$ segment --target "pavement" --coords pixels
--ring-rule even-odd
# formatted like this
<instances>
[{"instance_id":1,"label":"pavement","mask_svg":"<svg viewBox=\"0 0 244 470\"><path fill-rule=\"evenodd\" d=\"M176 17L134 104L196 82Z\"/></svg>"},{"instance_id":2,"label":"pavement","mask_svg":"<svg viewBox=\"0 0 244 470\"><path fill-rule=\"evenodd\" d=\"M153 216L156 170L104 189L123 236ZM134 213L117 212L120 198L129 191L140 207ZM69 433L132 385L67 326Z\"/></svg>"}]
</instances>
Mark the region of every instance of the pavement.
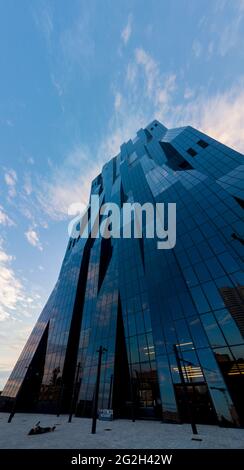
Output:
<instances>
[{"instance_id":1,"label":"pavement","mask_svg":"<svg viewBox=\"0 0 244 470\"><path fill-rule=\"evenodd\" d=\"M244 449L244 429L225 428L207 425L197 425L199 435L193 437L190 424L168 424L157 421L145 421L141 420L134 423L129 420L97 421L97 431L95 435L91 434L91 419L83 418L73 418L71 423L68 423L68 416L64 415L58 417L52 415L17 413L11 423L7 423L8 413L0 413L0 449L7 449L207 449ZM56 426L55 431L47 434L28 436L28 432L39 420L41 426ZM200 441L191 439L192 437L203 439Z\"/></svg>"}]
</instances>

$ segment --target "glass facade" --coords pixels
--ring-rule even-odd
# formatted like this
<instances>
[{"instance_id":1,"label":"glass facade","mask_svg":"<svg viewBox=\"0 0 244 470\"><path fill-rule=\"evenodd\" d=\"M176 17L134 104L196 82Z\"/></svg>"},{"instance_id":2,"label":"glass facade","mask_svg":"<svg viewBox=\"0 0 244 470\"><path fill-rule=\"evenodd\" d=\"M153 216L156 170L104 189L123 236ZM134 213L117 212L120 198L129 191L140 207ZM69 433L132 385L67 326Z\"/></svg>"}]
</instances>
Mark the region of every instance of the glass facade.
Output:
<instances>
[{"instance_id":1,"label":"glass facade","mask_svg":"<svg viewBox=\"0 0 244 470\"><path fill-rule=\"evenodd\" d=\"M189 126L170 130L156 120L146 128L138 131L137 138L122 145L118 155L105 164L100 175L92 182L91 193L99 195L100 203L115 202L121 207L124 202L177 203L177 242L172 250L158 250L156 238L128 239L118 238L70 239L57 283L2 393L1 408L7 408L15 399L20 409L56 412L68 412L73 397L76 415L90 417L96 380L99 346L106 348L102 360L99 400L99 408L113 408L116 417L149 417L171 422L189 422L189 404L197 422L237 426L244 425L244 286L243 253L244 164L242 155Z\"/></svg>"}]
</instances>

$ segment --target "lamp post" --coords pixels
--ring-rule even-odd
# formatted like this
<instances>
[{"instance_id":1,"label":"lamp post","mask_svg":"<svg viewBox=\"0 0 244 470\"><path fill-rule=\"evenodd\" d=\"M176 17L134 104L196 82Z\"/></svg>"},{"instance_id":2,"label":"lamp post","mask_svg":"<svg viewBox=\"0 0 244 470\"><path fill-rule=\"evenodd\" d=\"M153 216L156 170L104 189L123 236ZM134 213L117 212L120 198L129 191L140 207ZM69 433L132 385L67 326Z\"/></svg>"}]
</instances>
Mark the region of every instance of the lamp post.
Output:
<instances>
[{"instance_id":1,"label":"lamp post","mask_svg":"<svg viewBox=\"0 0 244 470\"><path fill-rule=\"evenodd\" d=\"M98 359L97 374L95 388L93 404L92 419L92 429L91 433L94 434L96 433L96 424L97 420L98 402L99 392L100 380L101 368L102 356L103 352L107 352L107 349L101 346L100 346L98 351L97 351L99 354Z\"/></svg>"},{"instance_id":2,"label":"lamp post","mask_svg":"<svg viewBox=\"0 0 244 470\"><path fill-rule=\"evenodd\" d=\"M190 423L192 428L193 435L198 434L198 433L192 410L188 401L187 390L185 378L182 370L181 363L181 362L185 362L184 361L179 355L176 344L173 345L173 346L177 364L181 381L183 386L184 398L185 403L187 408L187 413L190 419Z\"/></svg>"},{"instance_id":3,"label":"lamp post","mask_svg":"<svg viewBox=\"0 0 244 470\"><path fill-rule=\"evenodd\" d=\"M63 378L61 378L61 382L59 394L57 405L57 412L56 416L59 417L60 415L62 402L63 398L63 394L64 388Z\"/></svg>"},{"instance_id":4,"label":"lamp post","mask_svg":"<svg viewBox=\"0 0 244 470\"><path fill-rule=\"evenodd\" d=\"M109 395L108 404L108 409L112 408L111 407L112 400L113 388L113 384L114 378L113 374L111 374L110 381Z\"/></svg>"},{"instance_id":5,"label":"lamp post","mask_svg":"<svg viewBox=\"0 0 244 470\"><path fill-rule=\"evenodd\" d=\"M75 401L76 403L77 393L77 386L79 377L80 367L80 361L77 366L77 371L75 377L75 379L73 383L72 396L71 402L70 411L68 422L71 423L72 419L73 412L74 406Z\"/></svg>"}]
</instances>

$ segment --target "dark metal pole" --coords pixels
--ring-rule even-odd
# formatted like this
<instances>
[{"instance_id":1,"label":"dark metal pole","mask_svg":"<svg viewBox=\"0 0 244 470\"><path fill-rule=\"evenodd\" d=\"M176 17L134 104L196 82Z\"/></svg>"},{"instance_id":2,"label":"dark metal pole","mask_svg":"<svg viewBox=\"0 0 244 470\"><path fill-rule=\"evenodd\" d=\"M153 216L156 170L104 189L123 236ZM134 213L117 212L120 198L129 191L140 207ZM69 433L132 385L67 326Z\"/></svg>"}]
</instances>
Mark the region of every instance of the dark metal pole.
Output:
<instances>
[{"instance_id":1,"label":"dark metal pole","mask_svg":"<svg viewBox=\"0 0 244 470\"><path fill-rule=\"evenodd\" d=\"M192 410L190 405L189 405L187 393L187 389L184 375L182 371L181 363L181 359L179 356L176 343L173 346L175 354L177 365L179 372L180 378L183 385L183 389L184 393L185 403L187 407L188 416L189 416L193 434L198 434L198 433L195 421L194 420Z\"/></svg>"},{"instance_id":2,"label":"dark metal pole","mask_svg":"<svg viewBox=\"0 0 244 470\"><path fill-rule=\"evenodd\" d=\"M98 402L99 392L100 380L101 368L102 356L103 352L107 351L106 349L101 346L100 346L98 351L99 355L98 358L97 375L95 389L93 404L92 421L92 429L91 433L94 434L96 433L97 411L98 413Z\"/></svg>"},{"instance_id":3,"label":"dark metal pole","mask_svg":"<svg viewBox=\"0 0 244 470\"><path fill-rule=\"evenodd\" d=\"M79 376L80 368L80 361L77 366L77 370L74 382L73 383L72 395L70 411L68 422L70 423L72 420L73 411L75 399L76 397L77 389L76 391Z\"/></svg>"},{"instance_id":4,"label":"dark metal pole","mask_svg":"<svg viewBox=\"0 0 244 470\"><path fill-rule=\"evenodd\" d=\"M64 388L63 379L62 379L59 395L58 399L57 412L56 416L58 417L60 416L60 412L63 399L63 392Z\"/></svg>"},{"instance_id":5,"label":"dark metal pole","mask_svg":"<svg viewBox=\"0 0 244 470\"><path fill-rule=\"evenodd\" d=\"M108 402L108 409L111 409L112 394L113 388L113 381L114 377L113 374L111 374L110 381L109 397Z\"/></svg>"}]
</instances>

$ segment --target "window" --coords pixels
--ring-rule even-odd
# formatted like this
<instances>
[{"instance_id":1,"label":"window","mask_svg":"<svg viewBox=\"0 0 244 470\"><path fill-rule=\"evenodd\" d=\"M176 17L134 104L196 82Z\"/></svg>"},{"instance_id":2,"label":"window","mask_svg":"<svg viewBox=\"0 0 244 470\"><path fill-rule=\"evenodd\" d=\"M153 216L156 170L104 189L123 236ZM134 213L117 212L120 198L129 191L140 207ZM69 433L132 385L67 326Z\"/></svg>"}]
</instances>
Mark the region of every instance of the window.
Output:
<instances>
[{"instance_id":1,"label":"window","mask_svg":"<svg viewBox=\"0 0 244 470\"><path fill-rule=\"evenodd\" d=\"M189 319L188 321L192 337L193 337L194 345L198 348L207 347L209 346L207 338L199 318L195 316L190 318Z\"/></svg>"},{"instance_id":2,"label":"window","mask_svg":"<svg viewBox=\"0 0 244 470\"><path fill-rule=\"evenodd\" d=\"M235 344L242 343L243 340L240 332L236 324L227 309L222 309L224 310L215 311L215 316L229 344Z\"/></svg>"},{"instance_id":3,"label":"window","mask_svg":"<svg viewBox=\"0 0 244 470\"><path fill-rule=\"evenodd\" d=\"M193 157L197 155L197 153L194 149L190 147L187 151L187 153Z\"/></svg>"},{"instance_id":4,"label":"window","mask_svg":"<svg viewBox=\"0 0 244 470\"><path fill-rule=\"evenodd\" d=\"M203 140L201 139L196 143L203 148L209 147L208 146L209 144Z\"/></svg>"},{"instance_id":5,"label":"window","mask_svg":"<svg viewBox=\"0 0 244 470\"><path fill-rule=\"evenodd\" d=\"M152 126L150 130L153 131L153 127Z\"/></svg>"},{"instance_id":6,"label":"window","mask_svg":"<svg viewBox=\"0 0 244 470\"><path fill-rule=\"evenodd\" d=\"M179 342L178 345L180 347L181 351L186 350L192 349L193 345L191 337L185 320L182 319L175 322L176 329Z\"/></svg>"},{"instance_id":7,"label":"window","mask_svg":"<svg viewBox=\"0 0 244 470\"><path fill-rule=\"evenodd\" d=\"M216 309L225 307L223 300L220 294L219 290L216 286L214 282L210 281L203 284L202 283L202 288L209 302L209 303L213 309Z\"/></svg>"},{"instance_id":8,"label":"window","mask_svg":"<svg viewBox=\"0 0 244 470\"><path fill-rule=\"evenodd\" d=\"M192 167L186 160L181 163L179 165L180 168L183 169L187 170L188 169L192 169Z\"/></svg>"},{"instance_id":9,"label":"window","mask_svg":"<svg viewBox=\"0 0 244 470\"><path fill-rule=\"evenodd\" d=\"M195 287L191 289L190 289L192 296L198 311L200 314L209 311L209 306L207 301L200 287Z\"/></svg>"},{"instance_id":10,"label":"window","mask_svg":"<svg viewBox=\"0 0 244 470\"><path fill-rule=\"evenodd\" d=\"M203 315L202 314L201 318L204 328L210 342L213 347L223 346L227 345L221 331L216 322L214 316L210 313L208 313Z\"/></svg>"}]
</instances>

